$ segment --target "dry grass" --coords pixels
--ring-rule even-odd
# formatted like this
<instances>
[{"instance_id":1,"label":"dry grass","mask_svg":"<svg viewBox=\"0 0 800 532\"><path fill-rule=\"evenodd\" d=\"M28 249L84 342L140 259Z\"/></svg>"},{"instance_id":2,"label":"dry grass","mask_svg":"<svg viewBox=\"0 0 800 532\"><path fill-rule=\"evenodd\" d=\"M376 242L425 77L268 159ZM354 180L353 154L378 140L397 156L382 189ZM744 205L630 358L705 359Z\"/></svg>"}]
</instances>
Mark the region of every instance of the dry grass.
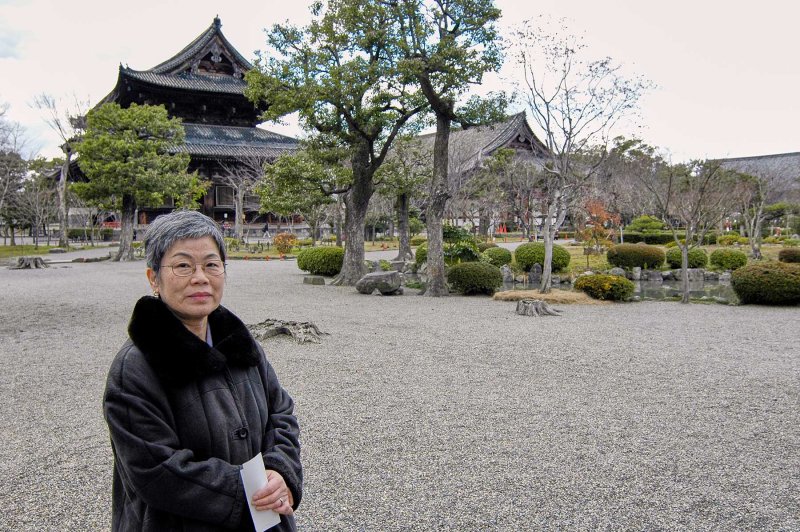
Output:
<instances>
[{"instance_id":1,"label":"dry grass","mask_svg":"<svg viewBox=\"0 0 800 532\"><path fill-rule=\"evenodd\" d=\"M518 301L524 299L536 299L555 304L573 304L596 305L607 305L611 302L593 299L583 292L569 291L554 289L549 293L543 294L536 290L520 290L497 292L492 298L500 301Z\"/></svg>"}]
</instances>

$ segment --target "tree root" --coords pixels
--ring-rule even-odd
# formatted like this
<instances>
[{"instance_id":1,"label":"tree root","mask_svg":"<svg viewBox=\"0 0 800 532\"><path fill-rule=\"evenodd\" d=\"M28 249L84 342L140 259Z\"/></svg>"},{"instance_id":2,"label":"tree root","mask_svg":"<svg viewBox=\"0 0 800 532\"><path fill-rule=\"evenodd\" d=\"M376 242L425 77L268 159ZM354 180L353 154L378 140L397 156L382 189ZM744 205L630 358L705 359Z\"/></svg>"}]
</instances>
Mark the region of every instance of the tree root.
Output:
<instances>
[{"instance_id":1,"label":"tree root","mask_svg":"<svg viewBox=\"0 0 800 532\"><path fill-rule=\"evenodd\" d=\"M273 319L267 319L259 323L247 326L254 338L259 341L281 334L285 334L291 336L298 343L321 343L320 336L330 334L321 331L316 325L310 322L302 322Z\"/></svg>"},{"instance_id":2,"label":"tree root","mask_svg":"<svg viewBox=\"0 0 800 532\"><path fill-rule=\"evenodd\" d=\"M40 257L17 257L16 262L9 265L9 269L32 269L47 268L50 266Z\"/></svg>"},{"instance_id":3,"label":"tree root","mask_svg":"<svg viewBox=\"0 0 800 532\"><path fill-rule=\"evenodd\" d=\"M517 302L516 313L520 315L531 316L535 317L552 315L553 316L559 316L561 311L551 308L547 302L541 300L529 299L524 299Z\"/></svg>"}]
</instances>

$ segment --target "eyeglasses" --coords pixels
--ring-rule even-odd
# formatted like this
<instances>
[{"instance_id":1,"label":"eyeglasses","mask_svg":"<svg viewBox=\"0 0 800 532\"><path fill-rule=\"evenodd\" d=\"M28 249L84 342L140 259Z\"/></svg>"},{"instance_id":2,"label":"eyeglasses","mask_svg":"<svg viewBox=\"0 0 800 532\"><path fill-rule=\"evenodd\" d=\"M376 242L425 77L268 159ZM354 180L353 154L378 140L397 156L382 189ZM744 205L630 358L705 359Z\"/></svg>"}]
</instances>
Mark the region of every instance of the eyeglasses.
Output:
<instances>
[{"instance_id":1,"label":"eyeglasses","mask_svg":"<svg viewBox=\"0 0 800 532\"><path fill-rule=\"evenodd\" d=\"M219 276L225 274L225 263L217 260L211 260L202 264L198 264L187 262L180 262L170 265L164 265L172 269L173 274L180 277L187 277L193 275L199 265L205 274L213 276Z\"/></svg>"}]
</instances>

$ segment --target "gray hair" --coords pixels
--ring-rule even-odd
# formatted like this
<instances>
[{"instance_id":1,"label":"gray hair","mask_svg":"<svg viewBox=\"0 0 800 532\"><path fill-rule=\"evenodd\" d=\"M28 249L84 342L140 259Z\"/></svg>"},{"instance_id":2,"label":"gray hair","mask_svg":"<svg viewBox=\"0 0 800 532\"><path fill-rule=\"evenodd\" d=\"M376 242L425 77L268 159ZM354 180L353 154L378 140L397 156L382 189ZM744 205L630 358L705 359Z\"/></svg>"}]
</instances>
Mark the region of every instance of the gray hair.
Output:
<instances>
[{"instance_id":1,"label":"gray hair","mask_svg":"<svg viewBox=\"0 0 800 532\"><path fill-rule=\"evenodd\" d=\"M148 267L152 268L155 272L159 272L160 266L164 256L173 244L181 240L202 238L210 235L218 247L221 260L225 262L226 256L224 238L217 224L210 218L196 211L178 210L171 213L159 216L150 224L145 234L143 243Z\"/></svg>"}]
</instances>

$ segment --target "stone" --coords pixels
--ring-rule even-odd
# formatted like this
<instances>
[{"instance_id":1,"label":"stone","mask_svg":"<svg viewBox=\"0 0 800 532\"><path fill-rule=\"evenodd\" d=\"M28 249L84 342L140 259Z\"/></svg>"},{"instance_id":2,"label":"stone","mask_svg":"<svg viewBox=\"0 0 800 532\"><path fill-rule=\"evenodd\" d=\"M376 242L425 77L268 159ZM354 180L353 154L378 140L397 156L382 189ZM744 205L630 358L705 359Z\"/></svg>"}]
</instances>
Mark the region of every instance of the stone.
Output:
<instances>
[{"instance_id":1,"label":"stone","mask_svg":"<svg viewBox=\"0 0 800 532\"><path fill-rule=\"evenodd\" d=\"M653 282L662 282L663 278L660 270L647 270L641 273L642 280L645 280Z\"/></svg>"},{"instance_id":2,"label":"stone","mask_svg":"<svg viewBox=\"0 0 800 532\"><path fill-rule=\"evenodd\" d=\"M67 251L66 249L62 248L53 248L49 250L48 253L53 254L57 254L66 253Z\"/></svg>"},{"instance_id":3,"label":"stone","mask_svg":"<svg viewBox=\"0 0 800 532\"><path fill-rule=\"evenodd\" d=\"M704 270L699 268L689 268L687 270L688 274L688 278L690 282L696 282L704 280Z\"/></svg>"},{"instance_id":4,"label":"stone","mask_svg":"<svg viewBox=\"0 0 800 532\"><path fill-rule=\"evenodd\" d=\"M631 271L632 276L632 280L637 281L641 280L642 276L642 271L641 267L633 267Z\"/></svg>"},{"instance_id":5,"label":"stone","mask_svg":"<svg viewBox=\"0 0 800 532\"><path fill-rule=\"evenodd\" d=\"M624 269L617 267L613 267L609 272L610 275L612 275L624 277L626 276L626 273Z\"/></svg>"},{"instance_id":6,"label":"stone","mask_svg":"<svg viewBox=\"0 0 800 532\"><path fill-rule=\"evenodd\" d=\"M394 271L397 271L401 273L404 273L408 271L410 263L406 261L390 261L391 267Z\"/></svg>"},{"instance_id":7,"label":"stone","mask_svg":"<svg viewBox=\"0 0 800 532\"><path fill-rule=\"evenodd\" d=\"M317 285L324 285L325 281L322 276L312 275L305 275L303 281L304 284Z\"/></svg>"},{"instance_id":8,"label":"stone","mask_svg":"<svg viewBox=\"0 0 800 532\"><path fill-rule=\"evenodd\" d=\"M551 284L553 285L557 285L561 284L562 280L560 276L556 275L552 275L551 278Z\"/></svg>"},{"instance_id":9,"label":"stone","mask_svg":"<svg viewBox=\"0 0 800 532\"><path fill-rule=\"evenodd\" d=\"M528 283L536 285L540 284L542 275L542 266L536 262L533 266L529 273L528 279Z\"/></svg>"},{"instance_id":10,"label":"stone","mask_svg":"<svg viewBox=\"0 0 800 532\"><path fill-rule=\"evenodd\" d=\"M357 282L355 287L359 293L366 294L371 294L377 289L383 295L398 295L403 293L401 286L402 282L402 277L400 273L396 271L379 271L369 273L364 276Z\"/></svg>"},{"instance_id":11,"label":"stone","mask_svg":"<svg viewBox=\"0 0 800 532\"><path fill-rule=\"evenodd\" d=\"M720 274L719 275L719 281L722 283L729 283L731 280L731 272L727 271Z\"/></svg>"},{"instance_id":12,"label":"stone","mask_svg":"<svg viewBox=\"0 0 800 532\"><path fill-rule=\"evenodd\" d=\"M514 275L512 270L509 265L505 264L500 268L502 274L504 283L514 283Z\"/></svg>"},{"instance_id":13,"label":"stone","mask_svg":"<svg viewBox=\"0 0 800 532\"><path fill-rule=\"evenodd\" d=\"M551 308L547 302L541 300L531 299L523 299L517 302L516 313L520 315L537 317L544 316L559 316L561 311Z\"/></svg>"},{"instance_id":14,"label":"stone","mask_svg":"<svg viewBox=\"0 0 800 532\"><path fill-rule=\"evenodd\" d=\"M704 271L704 280L707 281L718 281L720 276L721 275L717 272L708 271Z\"/></svg>"}]
</instances>

